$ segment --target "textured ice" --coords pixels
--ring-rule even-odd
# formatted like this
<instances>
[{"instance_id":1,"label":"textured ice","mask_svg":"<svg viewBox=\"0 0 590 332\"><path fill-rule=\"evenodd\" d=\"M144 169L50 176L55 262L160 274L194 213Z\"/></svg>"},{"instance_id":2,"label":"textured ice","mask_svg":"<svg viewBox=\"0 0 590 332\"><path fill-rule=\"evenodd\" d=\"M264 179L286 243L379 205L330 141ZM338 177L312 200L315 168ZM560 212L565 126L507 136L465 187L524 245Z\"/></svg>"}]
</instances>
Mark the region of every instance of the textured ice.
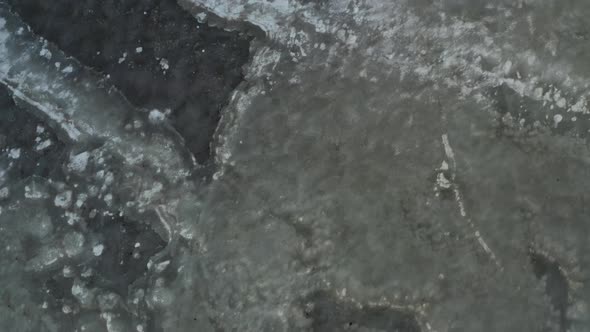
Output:
<instances>
[{"instance_id":1,"label":"textured ice","mask_svg":"<svg viewBox=\"0 0 590 332\"><path fill-rule=\"evenodd\" d=\"M32 29L86 66L109 76L108 81L118 88L134 106L147 109L171 109L170 122L185 140L185 144L199 162L204 163L210 159L209 144L219 119L219 113L232 89L236 87L242 78L241 67L248 59L248 36L213 28L199 22L176 4L174 0L123 0L116 2L88 1L72 8L71 0L60 0L49 3L43 0L8 0L14 9L29 23ZM74 66L62 64L62 73L72 73ZM50 52L48 48L43 48L42 52Z\"/></svg>"},{"instance_id":2,"label":"textured ice","mask_svg":"<svg viewBox=\"0 0 590 332\"><path fill-rule=\"evenodd\" d=\"M590 127L587 100L590 72L586 59L590 5L581 1L432 1L180 0L179 6L169 1L89 1L89 8L103 14L77 12L58 5L44 18L33 13L52 5L26 0L0 3L0 118L0 185L9 193L0 197L0 278L1 282L0 329L10 331L493 331L585 331L590 329L590 231L586 203L590 157L586 143ZM158 94L143 88L165 75L179 75L180 81L206 85L211 77L177 71L181 59L232 63L219 70L219 99L202 104L222 111L201 137L193 118L178 119L176 100L143 104ZM130 73L143 57L155 55L150 42L116 32L124 45L75 37L76 17L97 17L114 26L147 25L152 36L169 36L179 26L144 22L144 16L150 19L166 17L193 23L205 32L181 28L183 34L215 38L228 34L235 44L186 46L179 34L139 78ZM214 155L214 162L203 167L188 138L197 137L212 150L202 161ZM235 81L244 46L250 41L250 61ZM195 92L186 86L162 85L183 95ZM53 143L42 150L35 148L47 140ZM153 13L162 8L171 9L165 14Z\"/></svg>"}]
</instances>

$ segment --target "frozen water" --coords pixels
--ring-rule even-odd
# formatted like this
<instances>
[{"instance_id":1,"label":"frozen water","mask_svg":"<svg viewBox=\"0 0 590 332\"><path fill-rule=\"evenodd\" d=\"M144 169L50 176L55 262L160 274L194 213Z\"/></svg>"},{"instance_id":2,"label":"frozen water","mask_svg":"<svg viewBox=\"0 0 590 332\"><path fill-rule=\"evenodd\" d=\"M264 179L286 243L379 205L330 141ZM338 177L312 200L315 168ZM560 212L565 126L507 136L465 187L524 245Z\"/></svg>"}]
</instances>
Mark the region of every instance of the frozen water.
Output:
<instances>
[{"instance_id":1,"label":"frozen water","mask_svg":"<svg viewBox=\"0 0 590 332\"><path fill-rule=\"evenodd\" d=\"M587 50L590 6L583 1L375 1L233 0L91 1L85 6L25 0L0 4L0 81L7 91L1 91L0 183L9 193L0 197L0 246L6 249L0 261L4 306L0 306L0 329L13 331L399 331L584 331L590 329L590 231L586 203L590 157L587 146L590 127L587 100L590 71L584 56ZM93 38L76 24L90 18L98 22Z\"/></svg>"},{"instance_id":2,"label":"frozen water","mask_svg":"<svg viewBox=\"0 0 590 332\"><path fill-rule=\"evenodd\" d=\"M48 40L85 65L109 75L109 81L124 93L126 98L135 106L147 109L172 109L171 122L185 140L185 144L199 162L204 163L210 159L210 141L219 120L219 112L226 102L229 94L242 79L241 67L248 59L249 37L238 33L216 29L200 23L176 4L174 0L125 0L116 2L88 1L72 7L71 1L63 0L48 3L43 0L9 0L15 9L31 26L34 31L38 31ZM201 54L205 47L213 56ZM67 73L74 69L69 65Z\"/></svg>"}]
</instances>

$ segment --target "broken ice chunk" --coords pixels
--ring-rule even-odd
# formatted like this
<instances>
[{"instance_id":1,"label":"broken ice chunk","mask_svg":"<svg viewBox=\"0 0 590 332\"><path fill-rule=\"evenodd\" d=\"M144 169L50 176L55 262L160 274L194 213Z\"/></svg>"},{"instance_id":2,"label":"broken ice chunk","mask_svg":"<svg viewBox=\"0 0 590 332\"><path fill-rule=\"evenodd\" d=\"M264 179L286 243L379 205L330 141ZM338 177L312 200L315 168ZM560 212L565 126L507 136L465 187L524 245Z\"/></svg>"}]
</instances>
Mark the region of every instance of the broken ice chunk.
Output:
<instances>
[{"instance_id":1,"label":"broken ice chunk","mask_svg":"<svg viewBox=\"0 0 590 332\"><path fill-rule=\"evenodd\" d=\"M120 296L114 293L110 292L106 293L105 293L98 295L97 299L98 305L101 311L109 311L114 309L121 303L121 299Z\"/></svg>"},{"instance_id":2,"label":"broken ice chunk","mask_svg":"<svg viewBox=\"0 0 590 332\"><path fill-rule=\"evenodd\" d=\"M67 265L63 267L62 272L63 276L66 278L71 278L75 275L74 274L73 268Z\"/></svg>"},{"instance_id":3,"label":"broken ice chunk","mask_svg":"<svg viewBox=\"0 0 590 332\"><path fill-rule=\"evenodd\" d=\"M160 273L164 271L169 265L170 264L170 260L167 260L156 264L155 267L156 272Z\"/></svg>"},{"instance_id":4,"label":"broken ice chunk","mask_svg":"<svg viewBox=\"0 0 590 332\"><path fill-rule=\"evenodd\" d=\"M72 191L68 190L61 193L60 193L55 197L54 202L55 206L65 209L71 205L72 197Z\"/></svg>"},{"instance_id":5,"label":"broken ice chunk","mask_svg":"<svg viewBox=\"0 0 590 332\"><path fill-rule=\"evenodd\" d=\"M53 231L54 227L50 217L46 213L45 211L39 213L31 219L32 223L32 234L40 238L43 238L50 235Z\"/></svg>"},{"instance_id":6,"label":"broken ice chunk","mask_svg":"<svg viewBox=\"0 0 590 332\"><path fill-rule=\"evenodd\" d=\"M102 255L102 254L104 250L104 245L102 244L98 244L94 246L92 251L93 251L94 256L98 256Z\"/></svg>"},{"instance_id":7,"label":"broken ice chunk","mask_svg":"<svg viewBox=\"0 0 590 332\"><path fill-rule=\"evenodd\" d=\"M6 187L4 187L0 189L0 200L3 199L5 199L9 197L9 189Z\"/></svg>"},{"instance_id":8,"label":"broken ice chunk","mask_svg":"<svg viewBox=\"0 0 590 332\"><path fill-rule=\"evenodd\" d=\"M201 12L196 15L197 20L202 23L207 19L207 14L205 12Z\"/></svg>"},{"instance_id":9,"label":"broken ice chunk","mask_svg":"<svg viewBox=\"0 0 590 332\"><path fill-rule=\"evenodd\" d=\"M162 70L167 71L169 68L169 63L167 59L163 58L162 58L159 63L162 69Z\"/></svg>"},{"instance_id":10,"label":"broken ice chunk","mask_svg":"<svg viewBox=\"0 0 590 332\"><path fill-rule=\"evenodd\" d=\"M560 114L555 114L553 118L554 121L554 125L556 128L563 119L563 116Z\"/></svg>"},{"instance_id":11,"label":"broken ice chunk","mask_svg":"<svg viewBox=\"0 0 590 332\"><path fill-rule=\"evenodd\" d=\"M172 292L168 289L164 287L155 287L152 291L150 296L148 300L150 305L154 307L165 307L169 305L173 302L173 296Z\"/></svg>"},{"instance_id":12,"label":"broken ice chunk","mask_svg":"<svg viewBox=\"0 0 590 332\"><path fill-rule=\"evenodd\" d=\"M68 226L69 225L73 225L79 221L80 220L80 216L76 213L70 211L66 211L65 214L64 214L67 219Z\"/></svg>"},{"instance_id":13,"label":"broken ice chunk","mask_svg":"<svg viewBox=\"0 0 590 332\"><path fill-rule=\"evenodd\" d=\"M76 155L70 156L69 167L72 171L78 172L82 172L86 169L88 162L89 156L90 156L88 152L83 152Z\"/></svg>"},{"instance_id":14,"label":"broken ice chunk","mask_svg":"<svg viewBox=\"0 0 590 332\"><path fill-rule=\"evenodd\" d=\"M73 67L70 65L68 65L68 66L62 69L62 73L68 74L73 72Z\"/></svg>"},{"instance_id":15,"label":"broken ice chunk","mask_svg":"<svg viewBox=\"0 0 590 332\"><path fill-rule=\"evenodd\" d=\"M45 247L40 250L40 254L36 256L27 262L25 268L27 270L42 271L55 265L64 255L59 248L51 247Z\"/></svg>"},{"instance_id":16,"label":"broken ice chunk","mask_svg":"<svg viewBox=\"0 0 590 332\"><path fill-rule=\"evenodd\" d=\"M52 55L51 51L50 51L46 48L42 48L39 54L39 55L47 59L51 59Z\"/></svg>"},{"instance_id":17,"label":"broken ice chunk","mask_svg":"<svg viewBox=\"0 0 590 332\"><path fill-rule=\"evenodd\" d=\"M88 195L83 193L81 193L80 195L79 193L76 203L76 207L80 208L84 204L88 197Z\"/></svg>"},{"instance_id":18,"label":"broken ice chunk","mask_svg":"<svg viewBox=\"0 0 590 332\"><path fill-rule=\"evenodd\" d=\"M104 202L108 205L106 206L111 206L113 201L113 197L112 194L108 193L110 194L105 195L103 201L104 199Z\"/></svg>"},{"instance_id":19,"label":"broken ice chunk","mask_svg":"<svg viewBox=\"0 0 590 332\"><path fill-rule=\"evenodd\" d=\"M77 232L70 232L65 235L62 242L66 253L68 257L73 257L79 255L83 250L84 243L85 241L84 237L81 233Z\"/></svg>"},{"instance_id":20,"label":"broken ice chunk","mask_svg":"<svg viewBox=\"0 0 590 332\"><path fill-rule=\"evenodd\" d=\"M32 180L30 184L25 186L25 190L24 194L25 198L30 199L40 199L47 198L48 194L45 187L41 184L37 183L37 181L36 180Z\"/></svg>"},{"instance_id":21,"label":"broken ice chunk","mask_svg":"<svg viewBox=\"0 0 590 332\"><path fill-rule=\"evenodd\" d=\"M437 185L441 188L448 189L451 187L451 183L442 172L438 174L437 179Z\"/></svg>"},{"instance_id":22,"label":"broken ice chunk","mask_svg":"<svg viewBox=\"0 0 590 332\"><path fill-rule=\"evenodd\" d=\"M73 284L71 290L72 295L77 299L83 307L89 307L93 304L94 296L93 292L86 287L80 279L76 279Z\"/></svg>"},{"instance_id":23,"label":"broken ice chunk","mask_svg":"<svg viewBox=\"0 0 590 332\"><path fill-rule=\"evenodd\" d=\"M127 52L124 52L122 56L122 58L121 56L118 60L119 65L120 64L124 62L127 56Z\"/></svg>"},{"instance_id":24,"label":"broken ice chunk","mask_svg":"<svg viewBox=\"0 0 590 332\"><path fill-rule=\"evenodd\" d=\"M166 115L160 111L156 109L150 111L148 118L151 123L154 124L162 122L166 119Z\"/></svg>"},{"instance_id":25,"label":"broken ice chunk","mask_svg":"<svg viewBox=\"0 0 590 332\"><path fill-rule=\"evenodd\" d=\"M37 151L41 151L44 150L50 146L52 145L52 143L50 139L47 139L42 142L38 143L35 147L36 152Z\"/></svg>"},{"instance_id":26,"label":"broken ice chunk","mask_svg":"<svg viewBox=\"0 0 590 332\"><path fill-rule=\"evenodd\" d=\"M21 152L22 151L18 148L14 148L9 150L9 155L8 153L9 158L13 159L17 159L20 158Z\"/></svg>"}]
</instances>

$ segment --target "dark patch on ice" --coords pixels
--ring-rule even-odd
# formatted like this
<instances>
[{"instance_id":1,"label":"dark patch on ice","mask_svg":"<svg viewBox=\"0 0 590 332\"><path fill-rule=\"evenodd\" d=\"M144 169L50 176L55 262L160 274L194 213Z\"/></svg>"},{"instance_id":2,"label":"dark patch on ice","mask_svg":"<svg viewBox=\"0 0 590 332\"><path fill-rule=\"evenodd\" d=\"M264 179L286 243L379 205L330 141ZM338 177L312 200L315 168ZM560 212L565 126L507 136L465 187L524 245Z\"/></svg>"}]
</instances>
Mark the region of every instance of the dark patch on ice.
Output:
<instances>
[{"instance_id":1,"label":"dark patch on ice","mask_svg":"<svg viewBox=\"0 0 590 332\"><path fill-rule=\"evenodd\" d=\"M326 5L329 1L330 0L299 0L297 1L304 5L311 4L314 6L318 7Z\"/></svg>"},{"instance_id":2,"label":"dark patch on ice","mask_svg":"<svg viewBox=\"0 0 590 332\"><path fill-rule=\"evenodd\" d=\"M60 328L64 330L74 330L73 326L88 318L89 322L100 321L98 317L101 298L106 298L113 308L108 311L115 312L121 324L130 324L132 316L141 321L146 331L157 331L153 321L152 313L142 299L135 307L128 307L136 291L146 292L150 284L151 275L147 267L147 261L165 247L165 242L146 224L116 216L105 215L99 212L94 218L85 215L86 222L79 226L86 239L85 249L81 255L67 259L54 268L28 275L23 285L33 293L38 305L45 301L47 307L46 312L55 318L60 317ZM90 307L82 307L72 293L72 288L75 279L79 279L84 287L91 291L93 300ZM95 244L102 244L105 248L99 256L95 256L92 250ZM63 274L66 266L72 271L70 276ZM64 306L70 308L73 313L63 313Z\"/></svg>"},{"instance_id":3,"label":"dark patch on ice","mask_svg":"<svg viewBox=\"0 0 590 332\"><path fill-rule=\"evenodd\" d=\"M540 100L536 100L530 97L522 96L508 85L504 83L489 90L488 95L490 99L494 102L494 109L498 115L498 119L497 136L517 137L518 136L522 139L535 135L541 127L545 128L551 133L558 135L570 135L580 137L587 138L589 134L590 124L590 118L587 114L571 113L554 105L554 100L548 101ZM553 117L558 114L563 117L563 121L556 124ZM544 93L553 89L548 83L543 88ZM511 124L507 122L506 116L509 116ZM577 119L572 120L573 116Z\"/></svg>"},{"instance_id":4,"label":"dark patch on ice","mask_svg":"<svg viewBox=\"0 0 590 332\"><path fill-rule=\"evenodd\" d=\"M11 95L4 86L0 86L0 152L0 165L11 164L7 176L11 181L15 181L33 176L59 178L63 177L60 167L66 157L66 147L49 127L43 125L42 121L30 113L16 105ZM10 157L10 150L19 151L18 158ZM49 146L40 149L46 141L51 142ZM43 128L43 133L37 133L37 127Z\"/></svg>"},{"instance_id":5,"label":"dark patch on ice","mask_svg":"<svg viewBox=\"0 0 590 332\"><path fill-rule=\"evenodd\" d=\"M400 332L420 332L421 330L414 314L410 312L395 309L385 306L358 306L353 303L344 301L337 298L333 293L326 291L318 291L307 296L302 302L304 316L311 321L311 330L324 332L333 331L362 331L366 330L377 331Z\"/></svg>"},{"instance_id":6,"label":"dark patch on ice","mask_svg":"<svg viewBox=\"0 0 590 332\"><path fill-rule=\"evenodd\" d=\"M544 280L545 284L545 291L551 302L553 309L559 313L560 331L564 332L568 330L569 326L569 323L566 316L568 305L568 298L569 288L567 280L558 263L547 257L532 250L529 253L530 261L535 275L539 280Z\"/></svg>"},{"instance_id":7,"label":"dark patch on ice","mask_svg":"<svg viewBox=\"0 0 590 332\"><path fill-rule=\"evenodd\" d=\"M157 253L163 250L166 244L163 239L146 224L140 222L127 220L123 217L98 215L88 222L89 229L104 248L103 253L88 265L97 271L93 278L93 285L112 290L125 297L129 286L144 277L148 271L147 266L148 260ZM136 243L140 244L136 248Z\"/></svg>"},{"instance_id":8,"label":"dark patch on ice","mask_svg":"<svg viewBox=\"0 0 590 332\"><path fill-rule=\"evenodd\" d=\"M9 0L14 10L38 34L58 45L60 49L73 56L85 65L110 76L112 83L137 107L162 110L171 109L171 122L184 139L189 149L200 163L208 161L211 155L210 143L220 117L220 110L228 101L231 91L243 80L242 67L249 59L250 37L238 32L230 32L200 23L173 0L91 0L81 1L59 0L52 1L38 0Z\"/></svg>"}]
</instances>

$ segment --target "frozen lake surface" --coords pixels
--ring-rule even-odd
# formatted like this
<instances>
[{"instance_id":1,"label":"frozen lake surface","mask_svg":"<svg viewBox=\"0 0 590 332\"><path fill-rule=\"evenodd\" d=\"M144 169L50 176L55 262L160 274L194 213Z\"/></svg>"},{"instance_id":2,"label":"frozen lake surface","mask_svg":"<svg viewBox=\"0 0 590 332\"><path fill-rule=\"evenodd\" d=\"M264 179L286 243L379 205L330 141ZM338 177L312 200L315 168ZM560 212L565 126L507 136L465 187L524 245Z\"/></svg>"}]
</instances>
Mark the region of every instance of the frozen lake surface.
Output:
<instances>
[{"instance_id":1,"label":"frozen lake surface","mask_svg":"<svg viewBox=\"0 0 590 332\"><path fill-rule=\"evenodd\" d=\"M520 331L564 332L590 331L590 169L588 90L590 86L590 4L584 1L530 0L273 0L0 0L0 249L0 330L25 332L296 331L397 331L401 332Z\"/></svg>"}]
</instances>

